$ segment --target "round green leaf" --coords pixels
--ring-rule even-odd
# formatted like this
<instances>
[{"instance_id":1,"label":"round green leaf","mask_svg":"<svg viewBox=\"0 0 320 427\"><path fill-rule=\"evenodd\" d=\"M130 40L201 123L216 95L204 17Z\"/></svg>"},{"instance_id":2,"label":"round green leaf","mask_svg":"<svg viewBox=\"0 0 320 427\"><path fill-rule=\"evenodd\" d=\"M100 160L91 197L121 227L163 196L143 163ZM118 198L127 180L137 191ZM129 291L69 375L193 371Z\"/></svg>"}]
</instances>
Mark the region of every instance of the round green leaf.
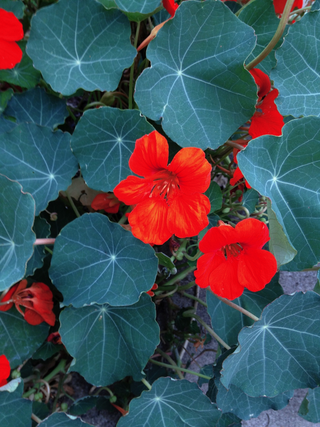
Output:
<instances>
[{"instance_id":1,"label":"round green leaf","mask_svg":"<svg viewBox=\"0 0 320 427\"><path fill-rule=\"evenodd\" d=\"M253 28L257 37L257 45L246 60L246 64L248 64L264 50L274 36L279 24L279 18L276 16L272 0L255 0L255 1L247 5L242 11L239 16L240 20ZM276 66L275 52L274 50L256 67L269 74L272 68ZM280 38L279 44L281 44L284 38Z\"/></svg>"},{"instance_id":2,"label":"round green leaf","mask_svg":"<svg viewBox=\"0 0 320 427\"><path fill-rule=\"evenodd\" d=\"M65 226L55 242L53 255L49 272L51 279L54 284L64 296L64 305L72 304L76 307L94 303L106 303L116 306L130 305L137 302L141 293L150 290L154 283L157 272L158 261L152 248L134 237L131 232L125 231L119 224L111 223L107 217L97 213L93 214L86 214Z\"/></svg>"},{"instance_id":3,"label":"round green leaf","mask_svg":"<svg viewBox=\"0 0 320 427\"><path fill-rule=\"evenodd\" d=\"M117 87L124 68L128 67L132 64L136 51L130 42L130 26L128 20L120 11L113 9L107 10L100 4L93 0L62 0L57 3L41 9L33 16L30 37L27 48L28 53L33 60L35 67L41 71L45 79L55 91L68 95L75 93L77 89L82 88L88 91L99 90L113 90Z\"/></svg>"},{"instance_id":4,"label":"round green leaf","mask_svg":"<svg viewBox=\"0 0 320 427\"><path fill-rule=\"evenodd\" d=\"M20 94L16 94L9 102L4 115L15 117L17 123L26 122L33 123L52 128L64 123L65 119L69 114L67 110L65 100L59 98L49 94L40 88L35 88Z\"/></svg>"},{"instance_id":5,"label":"round green leaf","mask_svg":"<svg viewBox=\"0 0 320 427\"><path fill-rule=\"evenodd\" d=\"M23 55L22 59L13 69L5 70L0 70L0 80L25 88L30 89L36 86L41 76L40 72L33 67L33 63L25 51L27 42L21 41L17 43L23 51Z\"/></svg>"},{"instance_id":6,"label":"round green leaf","mask_svg":"<svg viewBox=\"0 0 320 427\"><path fill-rule=\"evenodd\" d=\"M53 132L48 128L39 126L32 123L23 123L14 127L12 131L0 134L0 172L8 177L17 181L23 186L23 190L29 192L34 198L36 205L36 215L46 208L50 200L54 200L57 197L60 190L65 190L70 185L72 177L78 171L78 165L76 160L71 151L70 144L70 134L59 131Z\"/></svg>"},{"instance_id":7,"label":"round green leaf","mask_svg":"<svg viewBox=\"0 0 320 427\"><path fill-rule=\"evenodd\" d=\"M153 12L160 4L160 0L147 0L149 1L143 0L115 0L115 2L119 8L120 9L126 12L137 12L141 13L146 14Z\"/></svg>"},{"instance_id":8,"label":"round green leaf","mask_svg":"<svg viewBox=\"0 0 320 427\"><path fill-rule=\"evenodd\" d=\"M44 245L35 245L34 248L34 252L32 256L28 261L26 270L25 277L33 275L34 271L39 268L43 267L43 261L48 252L45 251ZM37 238L45 238L49 237L50 233L50 227L46 220L40 217L36 217L34 222L33 229L35 233Z\"/></svg>"},{"instance_id":9,"label":"round green leaf","mask_svg":"<svg viewBox=\"0 0 320 427\"><path fill-rule=\"evenodd\" d=\"M249 183L253 187L261 194L270 198L272 202L272 208L290 243L299 252L294 260L299 270L311 267L319 262L320 256L319 236L320 232L320 200L319 196L320 180L319 170L320 166L320 119L315 117L308 117L297 120L292 120L282 128L283 135L279 137L267 135L252 140L246 149L237 156L239 166Z\"/></svg>"},{"instance_id":10,"label":"round green leaf","mask_svg":"<svg viewBox=\"0 0 320 427\"><path fill-rule=\"evenodd\" d=\"M297 116L304 115L313 115L320 116L320 99L319 95L320 79L320 64L318 60L318 55L314 53L319 50L320 36L320 13L317 11L306 14L301 20L290 26L289 34L285 38L283 45L276 52L277 65L270 75L280 93L276 101L280 114Z\"/></svg>"},{"instance_id":11,"label":"round green leaf","mask_svg":"<svg viewBox=\"0 0 320 427\"><path fill-rule=\"evenodd\" d=\"M16 125L15 123L10 120L6 119L5 119L3 115L0 115L0 134L7 132L13 129Z\"/></svg>"},{"instance_id":12,"label":"round green leaf","mask_svg":"<svg viewBox=\"0 0 320 427\"><path fill-rule=\"evenodd\" d=\"M8 288L13 284L23 278L25 273L26 264L33 252L33 245L36 237L32 230L34 218L35 205L34 200L30 195L22 193L22 188L18 183L10 181L5 177L0 174L0 258L1 262L0 273L0 291Z\"/></svg>"},{"instance_id":13,"label":"round green leaf","mask_svg":"<svg viewBox=\"0 0 320 427\"><path fill-rule=\"evenodd\" d=\"M243 329L239 335L239 348L224 361L221 379L222 384L227 388L232 384L243 390L247 394L254 397L263 396L273 397L283 392L297 388L316 387L320 380L320 333L319 329L320 313L320 296L313 292L302 293L300 292L293 295L283 295L266 307L262 314L262 318L251 327Z\"/></svg>"},{"instance_id":14,"label":"round green leaf","mask_svg":"<svg viewBox=\"0 0 320 427\"><path fill-rule=\"evenodd\" d=\"M148 295L143 294L138 302L132 306L122 307L112 307L108 305L95 305L76 309L68 306L60 315L61 327L59 331L63 342L70 354L75 358L71 370L80 373L88 382L97 386L107 385L120 380L129 375L133 376L135 381L141 381L144 375L142 371L159 342L159 327L155 320L155 306Z\"/></svg>"},{"instance_id":15,"label":"round green leaf","mask_svg":"<svg viewBox=\"0 0 320 427\"><path fill-rule=\"evenodd\" d=\"M139 398L134 399L130 402L129 413L126 417L122 417L116 426L120 427L167 427L171 426L180 427L212 427L219 420L221 413L200 390L197 385L186 380L174 380L171 378L160 378L153 383L151 391L144 391Z\"/></svg>"},{"instance_id":16,"label":"round green leaf","mask_svg":"<svg viewBox=\"0 0 320 427\"><path fill-rule=\"evenodd\" d=\"M152 67L145 70L137 81L135 99L143 114L156 121L162 118L162 126L167 135L181 146L196 146L204 149L208 147L216 148L225 142L236 129L253 116L257 97L256 86L252 77L243 67L244 60L255 46L255 37L252 29L240 21L222 2L212 1L200 2L188 1L181 4L177 10L174 19L167 22L150 44L147 51Z\"/></svg>"},{"instance_id":17,"label":"round green leaf","mask_svg":"<svg viewBox=\"0 0 320 427\"><path fill-rule=\"evenodd\" d=\"M1 426L6 427L31 427L32 425L31 417L32 413L32 401L27 399L22 398L23 388L23 383L21 382L18 387L15 391L11 393L7 391L0 392L0 422Z\"/></svg>"},{"instance_id":18,"label":"round green leaf","mask_svg":"<svg viewBox=\"0 0 320 427\"><path fill-rule=\"evenodd\" d=\"M320 414L319 410L320 406L320 388L318 387L314 389L309 389L307 394L299 409L299 415L306 420L312 423L319 423L320 421Z\"/></svg>"},{"instance_id":19,"label":"round green leaf","mask_svg":"<svg viewBox=\"0 0 320 427\"><path fill-rule=\"evenodd\" d=\"M238 342L238 334L243 327L253 325L253 320L219 300L209 289L207 295L208 313L215 331L229 346L236 345ZM284 293L278 282L279 274L276 274L269 284L262 290L258 292L251 292L247 290L238 298L232 301L239 306L247 310L259 318L263 309L263 308Z\"/></svg>"},{"instance_id":20,"label":"round green leaf","mask_svg":"<svg viewBox=\"0 0 320 427\"><path fill-rule=\"evenodd\" d=\"M15 16L19 19L22 19L23 17L24 11L26 6L25 6L21 0L1 0L0 7L1 5L1 9L3 9L9 12L13 12Z\"/></svg>"},{"instance_id":21,"label":"round green leaf","mask_svg":"<svg viewBox=\"0 0 320 427\"><path fill-rule=\"evenodd\" d=\"M8 102L12 97L13 93L13 89L8 89L8 90L1 92L0 93L0 115L3 113L6 107Z\"/></svg>"},{"instance_id":22,"label":"round green leaf","mask_svg":"<svg viewBox=\"0 0 320 427\"><path fill-rule=\"evenodd\" d=\"M211 207L209 214L211 214L220 209L221 209L222 205L222 193L220 187L216 182L212 181L208 189L205 193L205 195L209 198Z\"/></svg>"},{"instance_id":23,"label":"round green leaf","mask_svg":"<svg viewBox=\"0 0 320 427\"><path fill-rule=\"evenodd\" d=\"M74 153L80 165L83 177L90 188L107 192L112 191L118 183L132 173L128 165L129 159L134 149L136 140L146 134L151 133L154 129L140 114L138 110L123 110L107 107L97 109L87 110L79 122L71 139L71 145Z\"/></svg>"},{"instance_id":24,"label":"round green leaf","mask_svg":"<svg viewBox=\"0 0 320 427\"><path fill-rule=\"evenodd\" d=\"M85 422L78 418L71 416L68 415L64 413L54 413L40 423L38 426L47 427L82 427L89 426L93 427L92 425Z\"/></svg>"},{"instance_id":25,"label":"round green leaf","mask_svg":"<svg viewBox=\"0 0 320 427\"><path fill-rule=\"evenodd\" d=\"M48 335L49 325L43 322L42 324L34 326L27 323L22 315L13 307L9 310L4 312L0 310L0 338L2 343L1 350L1 354L5 354L9 361L12 369L16 367L27 359L31 357L34 352L39 348Z\"/></svg>"}]
</instances>

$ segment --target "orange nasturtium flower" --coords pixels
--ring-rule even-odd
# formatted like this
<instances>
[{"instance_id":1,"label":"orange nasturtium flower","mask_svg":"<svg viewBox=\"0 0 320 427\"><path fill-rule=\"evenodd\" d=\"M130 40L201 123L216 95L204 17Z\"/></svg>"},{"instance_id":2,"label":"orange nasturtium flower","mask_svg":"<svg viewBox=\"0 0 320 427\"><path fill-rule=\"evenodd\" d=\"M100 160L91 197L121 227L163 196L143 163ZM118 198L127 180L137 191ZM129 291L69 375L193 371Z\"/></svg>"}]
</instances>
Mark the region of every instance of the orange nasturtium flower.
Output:
<instances>
[{"instance_id":1,"label":"orange nasturtium flower","mask_svg":"<svg viewBox=\"0 0 320 427\"><path fill-rule=\"evenodd\" d=\"M277 263L275 257L268 251L261 249L270 238L267 225L257 219L249 218L241 221L237 224L235 228L219 220L219 227L214 227L209 230L200 242L199 248L204 254L198 259L197 268L195 272L196 284L202 288L210 287L211 291L218 296L232 300L240 296L246 288L253 292L261 291L270 281L277 271Z\"/></svg>"},{"instance_id":2,"label":"orange nasturtium flower","mask_svg":"<svg viewBox=\"0 0 320 427\"><path fill-rule=\"evenodd\" d=\"M1 355L0 358L0 387L5 386L3 385L7 384L7 379L10 375L10 365L8 360L5 355Z\"/></svg>"},{"instance_id":3,"label":"orange nasturtium flower","mask_svg":"<svg viewBox=\"0 0 320 427\"><path fill-rule=\"evenodd\" d=\"M132 228L132 234L145 243L162 244L174 234L180 238L195 236L209 224L207 216L210 210L210 201L203 193L209 188L211 176L211 166L205 158L205 154L201 149L192 147L180 149L168 166L169 147L165 138L157 130L137 140L134 151L129 160L129 168L136 174L144 177L129 176L118 184L114 190L116 197L127 205L136 205L129 214L128 221Z\"/></svg>"},{"instance_id":4,"label":"orange nasturtium flower","mask_svg":"<svg viewBox=\"0 0 320 427\"><path fill-rule=\"evenodd\" d=\"M16 41L22 39L24 35L22 25L12 12L8 12L3 9L0 9L0 69L12 69L15 65L21 61L22 57L22 52Z\"/></svg>"},{"instance_id":5,"label":"orange nasturtium flower","mask_svg":"<svg viewBox=\"0 0 320 427\"><path fill-rule=\"evenodd\" d=\"M120 205L120 201L115 197L113 193L102 193L97 195L94 199L91 204L91 207L95 210L103 210L108 213L117 213L119 210Z\"/></svg>"},{"instance_id":6,"label":"orange nasturtium flower","mask_svg":"<svg viewBox=\"0 0 320 427\"><path fill-rule=\"evenodd\" d=\"M33 283L31 287L27 288L27 280L23 279L20 283L13 286L5 295L0 302L9 302L5 305L0 305L0 311L7 311L15 304L16 309L22 314L27 322L32 325L38 325L44 321L53 326L55 323L55 315L52 311L53 305L53 295L49 287L43 283ZM25 307L24 311L19 307L21 306Z\"/></svg>"}]
</instances>

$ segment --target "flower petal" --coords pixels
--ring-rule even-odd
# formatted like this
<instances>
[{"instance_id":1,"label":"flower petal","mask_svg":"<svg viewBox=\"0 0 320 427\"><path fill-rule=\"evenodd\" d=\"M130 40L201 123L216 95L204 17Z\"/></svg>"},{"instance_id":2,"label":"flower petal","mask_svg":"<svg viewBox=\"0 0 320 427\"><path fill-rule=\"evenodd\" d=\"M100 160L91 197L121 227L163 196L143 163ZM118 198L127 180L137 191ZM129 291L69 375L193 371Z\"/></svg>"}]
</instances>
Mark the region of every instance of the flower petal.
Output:
<instances>
[{"instance_id":1,"label":"flower petal","mask_svg":"<svg viewBox=\"0 0 320 427\"><path fill-rule=\"evenodd\" d=\"M244 177L239 167L237 167L237 168L233 174L233 176L230 180L230 185L235 186L237 183L238 182L243 179L245 180L245 184L248 189L251 189L251 187L247 181Z\"/></svg>"},{"instance_id":2,"label":"flower petal","mask_svg":"<svg viewBox=\"0 0 320 427\"><path fill-rule=\"evenodd\" d=\"M208 225L209 221L207 216L210 211L210 202L206 195L200 194L191 194L189 195L181 193L175 197L169 207L168 220L168 225L173 234L180 238L195 236Z\"/></svg>"},{"instance_id":3,"label":"flower petal","mask_svg":"<svg viewBox=\"0 0 320 427\"><path fill-rule=\"evenodd\" d=\"M269 230L266 224L256 219L252 218L248 218L239 222L236 226L235 229L237 237L239 243L243 246L249 245L249 246L257 249L261 249L270 239L269 234Z\"/></svg>"},{"instance_id":4,"label":"flower petal","mask_svg":"<svg viewBox=\"0 0 320 427\"><path fill-rule=\"evenodd\" d=\"M18 287L18 284L12 286L1 300L0 302L2 303L10 300ZM0 306L0 311L7 311L13 306L13 302L11 303L6 305Z\"/></svg>"},{"instance_id":5,"label":"flower petal","mask_svg":"<svg viewBox=\"0 0 320 427\"><path fill-rule=\"evenodd\" d=\"M208 253L215 252L220 249L227 245L234 244L232 243L237 243L237 236L234 228L228 224L224 224L217 227L214 227L208 230L204 237L202 239L199 244L200 251L204 253Z\"/></svg>"},{"instance_id":6,"label":"flower petal","mask_svg":"<svg viewBox=\"0 0 320 427\"><path fill-rule=\"evenodd\" d=\"M239 283L237 275L238 262L236 258L226 259L221 252L216 252L218 253L204 255L199 258L197 265L197 270L195 271L196 283L201 287L205 287L204 284L208 284L212 292L218 296L232 300L238 297L243 293L244 287Z\"/></svg>"},{"instance_id":7,"label":"flower petal","mask_svg":"<svg viewBox=\"0 0 320 427\"><path fill-rule=\"evenodd\" d=\"M145 243L155 244L160 245L167 241L173 233L169 230L167 221L168 213L168 206L164 199L157 197L151 197L138 204L129 215L128 219L131 226L133 235Z\"/></svg>"},{"instance_id":8,"label":"flower petal","mask_svg":"<svg viewBox=\"0 0 320 427\"><path fill-rule=\"evenodd\" d=\"M172 18L175 14L176 9L177 11L178 6L179 5L175 3L174 0L163 0L163 5L164 7L171 16Z\"/></svg>"},{"instance_id":9,"label":"flower petal","mask_svg":"<svg viewBox=\"0 0 320 427\"><path fill-rule=\"evenodd\" d=\"M10 69L14 68L16 64L20 62L22 58L22 51L18 45L17 43L9 41L1 40L0 38L0 70L3 69Z\"/></svg>"},{"instance_id":10,"label":"flower petal","mask_svg":"<svg viewBox=\"0 0 320 427\"><path fill-rule=\"evenodd\" d=\"M211 172L212 168L208 161L206 160L204 151L198 148L191 147L187 148L182 148L174 157L168 168L168 170L175 173L179 180L179 184L181 191L188 194L195 193L204 193L209 187L211 179Z\"/></svg>"},{"instance_id":11,"label":"flower petal","mask_svg":"<svg viewBox=\"0 0 320 427\"><path fill-rule=\"evenodd\" d=\"M256 84L259 88L258 94L259 98L261 98L268 94L271 88L271 84L269 76L262 71L258 69L253 69L249 71L252 76L254 79Z\"/></svg>"},{"instance_id":12,"label":"flower petal","mask_svg":"<svg viewBox=\"0 0 320 427\"><path fill-rule=\"evenodd\" d=\"M238 258L239 260L238 275L238 279L241 284L253 292L261 291L271 280L277 271L277 263L275 258L269 251L253 248L246 248Z\"/></svg>"},{"instance_id":13,"label":"flower petal","mask_svg":"<svg viewBox=\"0 0 320 427\"><path fill-rule=\"evenodd\" d=\"M35 311L31 309L26 309L25 312L24 317L27 322L28 323L32 325L37 325L41 324L44 320L41 316L40 314L39 314ZM53 323L54 324L50 326L52 326L55 324Z\"/></svg>"},{"instance_id":14,"label":"flower petal","mask_svg":"<svg viewBox=\"0 0 320 427\"><path fill-rule=\"evenodd\" d=\"M169 148L166 138L156 131L154 131L149 134L144 136L136 141L135 149L129 160L129 167L134 173L140 176L147 177L157 172L162 169L167 169L169 153Z\"/></svg>"},{"instance_id":15,"label":"flower petal","mask_svg":"<svg viewBox=\"0 0 320 427\"><path fill-rule=\"evenodd\" d=\"M128 176L125 180L121 181L114 189L114 194L119 200L123 202L127 205L133 205L142 202L144 199L149 198L153 185L153 182L145 179L132 176Z\"/></svg>"},{"instance_id":16,"label":"flower petal","mask_svg":"<svg viewBox=\"0 0 320 427\"><path fill-rule=\"evenodd\" d=\"M91 204L91 207L95 210L105 210L105 212L110 213L117 213L119 210L120 205L120 201L115 197L113 193L102 193L97 195L94 199Z\"/></svg>"},{"instance_id":17,"label":"flower petal","mask_svg":"<svg viewBox=\"0 0 320 427\"><path fill-rule=\"evenodd\" d=\"M9 362L5 355L1 355L0 358L0 387L1 387L6 384L7 384L7 379L10 375L10 371L11 371Z\"/></svg>"},{"instance_id":18,"label":"flower petal","mask_svg":"<svg viewBox=\"0 0 320 427\"><path fill-rule=\"evenodd\" d=\"M267 134L271 135L280 136L282 133L282 128L284 125L283 116L280 114L274 101L277 96L278 96L279 92L277 89L273 89L264 99L261 104L257 106L258 110L254 114L251 120L251 124L249 130L249 134L254 138Z\"/></svg>"},{"instance_id":19,"label":"flower petal","mask_svg":"<svg viewBox=\"0 0 320 427\"><path fill-rule=\"evenodd\" d=\"M12 12L5 11L4 9L0 9L0 39L7 41L18 41L24 37L23 28L22 24L20 22Z\"/></svg>"}]
</instances>

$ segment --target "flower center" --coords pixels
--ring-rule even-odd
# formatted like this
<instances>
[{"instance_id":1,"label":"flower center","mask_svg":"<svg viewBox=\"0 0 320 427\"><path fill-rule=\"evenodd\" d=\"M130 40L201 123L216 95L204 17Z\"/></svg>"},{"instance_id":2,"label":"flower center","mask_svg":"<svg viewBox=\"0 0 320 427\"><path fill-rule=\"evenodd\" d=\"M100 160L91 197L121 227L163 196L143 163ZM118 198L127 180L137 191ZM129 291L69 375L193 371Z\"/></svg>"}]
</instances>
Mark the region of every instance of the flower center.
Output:
<instances>
[{"instance_id":1,"label":"flower center","mask_svg":"<svg viewBox=\"0 0 320 427\"><path fill-rule=\"evenodd\" d=\"M175 194L179 189L179 182L178 178L176 174L167 170L164 170L157 173L153 176L153 183L154 185L151 192L150 197L155 196L160 196L167 200Z\"/></svg>"},{"instance_id":2,"label":"flower center","mask_svg":"<svg viewBox=\"0 0 320 427\"><path fill-rule=\"evenodd\" d=\"M238 257L243 249L239 243L235 243L233 244L227 245L222 248L222 251L226 259L228 259L228 257Z\"/></svg>"}]
</instances>

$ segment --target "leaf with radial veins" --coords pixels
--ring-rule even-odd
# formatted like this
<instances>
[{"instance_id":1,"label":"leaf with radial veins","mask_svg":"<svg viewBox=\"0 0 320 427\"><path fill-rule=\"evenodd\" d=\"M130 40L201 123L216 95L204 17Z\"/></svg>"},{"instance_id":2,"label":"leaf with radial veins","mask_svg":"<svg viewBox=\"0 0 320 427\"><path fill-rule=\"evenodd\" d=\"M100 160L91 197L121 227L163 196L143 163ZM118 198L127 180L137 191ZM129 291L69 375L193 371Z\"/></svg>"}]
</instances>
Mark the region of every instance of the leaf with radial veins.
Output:
<instances>
[{"instance_id":1,"label":"leaf with radial veins","mask_svg":"<svg viewBox=\"0 0 320 427\"><path fill-rule=\"evenodd\" d=\"M131 232L126 231L119 224L111 223L107 217L97 213L92 214L86 214L65 226L56 240L49 274L52 281L64 297L63 305L72 305L78 307L88 304L97 303L108 303L114 306L130 305L137 302L141 293L150 290L154 283L157 272L158 261L152 248L134 237Z\"/></svg>"},{"instance_id":2,"label":"leaf with radial veins","mask_svg":"<svg viewBox=\"0 0 320 427\"><path fill-rule=\"evenodd\" d=\"M118 183L132 173L128 165L129 159L135 147L136 140L146 134L151 133L154 129L140 114L138 110L120 110L115 108L103 107L103 108L88 110L81 118L72 136L71 141L72 150L80 165L82 174L88 186L91 188L107 192L112 191Z\"/></svg>"},{"instance_id":3,"label":"leaf with radial veins","mask_svg":"<svg viewBox=\"0 0 320 427\"><path fill-rule=\"evenodd\" d=\"M4 427L31 427L32 425L31 414L32 416L32 400L22 398L23 390L23 383L21 382L16 390L12 393L5 391L0 391L0 425Z\"/></svg>"},{"instance_id":4,"label":"leaf with radial veins","mask_svg":"<svg viewBox=\"0 0 320 427\"><path fill-rule=\"evenodd\" d=\"M11 89L5 90L7 91L0 92L0 115L3 113L7 106L9 100L12 98L13 94L13 89L9 88ZM1 130L2 132L2 129Z\"/></svg>"},{"instance_id":5,"label":"leaf with radial veins","mask_svg":"<svg viewBox=\"0 0 320 427\"><path fill-rule=\"evenodd\" d=\"M275 87L279 90L279 95L275 101L281 114L297 116L304 115L304 116L311 115L320 116L320 64L317 53L319 49L320 39L320 11L308 12L301 20L290 26L289 34L285 38L283 45L276 52L277 65L271 73L271 79L274 80Z\"/></svg>"},{"instance_id":6,"label":"leaf with radial veins","mask_svg":"<svg viewBox=\"0 0 320 427\"><path fill-rule=\"evenodd\" d=\"M88 426L89 427L93 427L92 425L85 422L80 418L76 418L72 417L67 414L63 413L59 412L61 413L54 413L40 422L39 427L84 427Z\"/></svg>"},{"instance_id":7,"label":"leaf with radial veins","mask_svg":"<svg viewBox=\"0 0 320 427\"><path fill-rule=\"evenodd\" d=\"M119 8L120 9L127 12L138 12L143 14L147 14L153 12L160 4L160 0L115 0L115 2Z\"/></svg>"},{"instance_id":8,"label":"leaf with radial veins","mask_svg":"<svg viewBox=\"0 0 320 427\"><path fill-rule=\"evenodd\" d=\"M42 72L44 78L52 87L56 91L66 95L70 95L80 88L90 91L98 89L104 91L114 90L118 84L124 68L130 67L136 54L136 49L130 44L130 25L127 19L120 11L113 9L107 10L100 4L93 0L60 0L59 2L38 10L32 19L30 36L27 47L28 54L34 60L34 66Z\"/></svg>"},{"instance_id":9,"label":"leaf with radial veins","mask_svg":"<svg viewBox=\"0 0 320 427\"><path fill-rule=\"evenodd\" d=\"M208 289L207 294L208 313L215 331L229 346L236 345L238 342L238 334L243 327L253 325L253 320L240 312L229 306L220 300ZM233 300L232 302L254 314L255 316L260 317L261 313L265 306L283 294L282 286L278 282L279 274L276 274L269 284L262 290L258 292L250 292L249 290L245 290L241 296Z\"/></svg>"},{"instance_id":10,"label":"leaf with radial veins","mask_svg":"<svg viewBox=\"0 0 320 427\"><path fill-rule=\"evenodd\" d=\"M24 277L27 261L32 255L33 251L33 247L36 237L32 230L34 219L35 204L33 198L28 194L22 193L22 189L19 183L13 182L0 174L0 291L7 289L13 284Z\"/></svg>"},{"instance_id":11,"label":"leaf with radial veins","mask_svg":"<svg viewBox=\"0 0 320 427\"><path fill-rule=\"evenodd\" d=\"M39 268L43 267L43 261L48 252L45 251L44 245L35 245L34 248L34 252L32 256L28 261L26 270L25 277L33 275L34 271ZM50 234L50 226L44 218L37 216L34 222L33 229L35 233L37 238L48 238Z\"/></svg>"},{"instance_id":12,"label":"leaf with radial veins","mask_svg":"<svg viewBox=\"0 0 320 427\"><path fill-rule=\"evenodd\" d=\"M23 186L23 190L32 194L36 204L36 215L46 208L49 201L53 200L57 197L60 190L65 190L70 184L72 178L78 170L78 165L76 160L71 151L70 144L70 134L59 131L53 132L48 128L39 126L32 123L23 123L14 127L12 131L0 134L0 172L10 178L19 182Z\"/></svg>"},{"instance_id":13,"label":"leaf with radial veins","mask_svg":"<svg viewBox=\"0 0 320 427\"><path fill-rule=\"evenodd\" d=\"M276 16L272 0L255 0L255 1L247 5L242 11L239 16L240 20L253 28L257 37L257 44L255 48L246 60L246 64L248 64L256 57L260 54L269 43L273 37L279 25L279 18ZM269 74L272 68L276 66L275 51L274 49L262 62L255 67L260 69L266 73ZM282 43L283 38L281 38L279 44Z\"/></svg>"},{"instance_id":14,"label":"leaf with radial veins","mask_svg":"<svg viewBox=\"0 0 320 427\"><path fill-rule=\"evenodd\" d=\"M181 380L177 381L167 377L158 379L153 383L151 391L143 391L140 397L132 400L129 406L129 413L126 417L122 417L116 426L121 427L166 427L170 426L181 427L211 427L215 425L221 416L221 412L210 401L197 386L197 385L186 380Z\"/></svg>"},{"instance_id":15,"label":"leaf with radial veins","mask_svg":"<svg viewBox=\"0 0 320 427\"><path fill-rule=\"evenodd\" d=\"M41 345L48 335L49 325L43 322L41 325L31 325L25 321L24 317L13 307L9 310L4 312L0 310L0 331L1 349L1 353L6 355L10 363L12 370L20 364L32 356L32 355Z\"/></svg>"},{"instance_id":16,"label":"leaf with radial veins","mask_svg":"<svg viewBox=\"0 0 320 427\"><path fill-rule=\"evenodd\" d=\"M23 52L23 56L21 61L13 69L5 70L0 70L0 80L25 88L30 89L36 86L39 81L41 76L40 72L33 67L33 63L29 56L25 53L26 44L28 44L24 41L20 41L18 44Z\"/></svg>"},{"instance_id":17,"label":"leaf with radial veins","mask_svg":"<svg viewBox=\"0 0 320 427\"><path fill-rule=\"evenodd\" d=\"M64 123L65 119L69 114L66 107L66 101L50 94L46 93L44 89L39 88L35 88L20 94L16 94L9 102L4 115L15 117L17 123L25 122L34 123L43 126L53 128L60 124Z\"/></svg>"},{"instance_id":18,"label":"leaf with radial veins","mask_svg":"<svg viewBox=\"0 0 320 427\"><path fill-rule=\"evenodd\" d=\"M21 0L1 0L1 8L9 12L13 12L15 16L19 19L22 19L23 17L24 11L26 7Z\"/></svg>"},{"instance_id":19,"label":"leaf with radial veins","mask_svg":"<svg viewBox=\"0 0 320 427\"><path fill-rule=\"evenodd\" d=\"M106 304L79 308L68 307L60 314L61 327L59 331L63 342L67 350L74 359L74 363L70 370L80 373L88 382L97 386L114 383L129 375L136 381L140 381L144 376L142 371L159 342L159 327L155 319L156 314L155 305L147 294L143 294L138 302L134 305L121 307L113 307Z\"/></svg>"},{"instance_id":20,"label":"leaf with radial veins","mask_svg":"<svg viewBox=\"0 0 320 427\"><path fill-rule=\"evenodd\" d=\"M320 333L319 329L320 315L320 296L313 292L304 293L300 292L293 295L283 295L266 307L262 314L262 318L251 327L243 329L239 335L239 348L224 361L221 379L222 384L227 388L232 384L241 389L250 396L264 396L273 397L283 392L299 388L316 387L320 380Z\"/></svg>"},{"instance_id":21,"label":"leaf with radial veins","mask_svg":"<svg viewBox=\"0 0 320 427\"><path fill-rule=\"evenodd\" d=\"M319 173L320 165L320 118L312 117L306 117L298 120L292 120L283 127L281 137L266 135L252 140L244 151L237 156L239 166L249 183L253 187L261 194L270 198L272 202L272 208L290 243L299 252L293 260L299 270L311 267L320 260L320 247L319 243L320 227L320 177Z\"/></svg>"},{"instance_id":22,"label":"leaf with radial veins","mask_svg":"<svg viewBox=\"0 0 320 427\"><path fill-rule=\"evenodd\" d=\"M177 10L174 19L168 21L161 29L148 47L147 55L153 67L145 69L137 81L135 99L143 114L156 121L162 118L162 126L167 135L182 147L195 146L204 149L208 147L216 148L223 144L242 124L252 117L257 99L256 86L250 74L243 67L244 60L255 46L255 37L253 29L244 24L221 2L214 1L198 2L188 1L181 4Z\"/></svg>"}]
</instances>

